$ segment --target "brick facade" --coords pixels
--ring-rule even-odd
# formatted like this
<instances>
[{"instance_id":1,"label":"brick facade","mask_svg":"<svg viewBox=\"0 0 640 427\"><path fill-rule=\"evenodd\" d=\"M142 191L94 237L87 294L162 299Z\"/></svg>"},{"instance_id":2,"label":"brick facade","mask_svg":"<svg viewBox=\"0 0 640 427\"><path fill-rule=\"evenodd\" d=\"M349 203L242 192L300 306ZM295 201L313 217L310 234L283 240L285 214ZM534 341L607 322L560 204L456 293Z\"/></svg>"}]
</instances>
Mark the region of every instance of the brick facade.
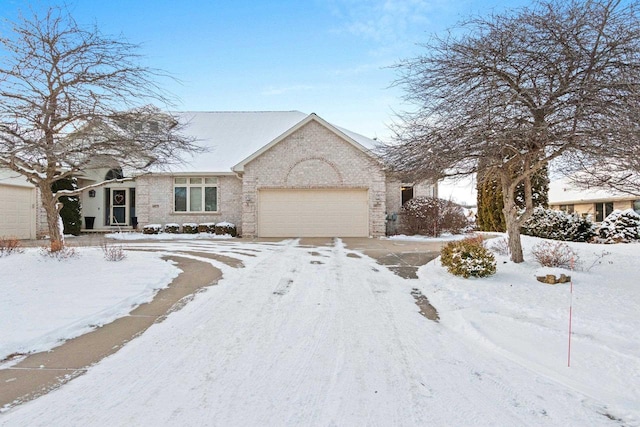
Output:
<instances>
[{"instance_id":1,"label":"brick facade","mask_svg":"<svg viewBox=\"0 0 640 427\"><path fill-rule=\"evenodd\" d=\"M369 200L369 228L371 236L381 236L385 234L385 220L387 187L384 170L378 160L346 141L345 138L316 121L311 121L291 134L245 165L242 183L242 212L243 234L247 236L257 236L257 210L259 190L263 188L337 188L360 188L368 190Z\"/></svg>"},{"instance_id":2,"label":"brick facade","mask_svg":"<svg viewBox=\"0 0 640 427\"><path fill-rule=\"evenodd\" d=\"M242 186L241 180L236 175L218 175L218 212L212 213L178 213L174 212L173 199L174 176L162 175L149 175L136 178L136 213L139 222L142 226L155 223L163 224L172 223L215 223L225 221L233 223L237 226L238 232L242 232L241 200ZM198 176L216 176L211 174L203 174ZM184 176L177 173L175 176ZM188 176L196 176L192 173Z\"/></svg>"}]
</instances>

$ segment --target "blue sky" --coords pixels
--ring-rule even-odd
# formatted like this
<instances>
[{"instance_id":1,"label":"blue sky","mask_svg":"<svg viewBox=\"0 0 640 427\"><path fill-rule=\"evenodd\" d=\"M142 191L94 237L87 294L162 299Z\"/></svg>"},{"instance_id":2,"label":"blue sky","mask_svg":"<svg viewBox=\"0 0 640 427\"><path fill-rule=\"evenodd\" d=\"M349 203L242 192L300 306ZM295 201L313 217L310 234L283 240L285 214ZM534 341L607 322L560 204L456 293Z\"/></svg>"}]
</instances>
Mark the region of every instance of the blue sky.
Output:
<instances>
[{"instance_id":1,"label":"blue sky","mask_svg":"<svg viewBox=\"0 0 640 427\"><path fill-rule=\"evenodd\" d=\"M69 10L80 24L96 24L104 33L123 36L131 42L142 44L141 52L150 66L162 69L179 79L181 83L167 82L169 91L179 97L178 110L298 110L308 113L314 112L331 122L372 138L389 139L388 127L397 111L402 111L401 89L389 87L398 74L389 67L403 58L417 56L423 49L417 45L434 33L441 33L469 14L482 14L503 9L525 2L496 0L284 0L256 1L134 0L82 1L66 1ZM0 14L3 18L14 19L20 11L41 10L56 2L37 0L0 0Z\"/></svg>"}]
</instances>

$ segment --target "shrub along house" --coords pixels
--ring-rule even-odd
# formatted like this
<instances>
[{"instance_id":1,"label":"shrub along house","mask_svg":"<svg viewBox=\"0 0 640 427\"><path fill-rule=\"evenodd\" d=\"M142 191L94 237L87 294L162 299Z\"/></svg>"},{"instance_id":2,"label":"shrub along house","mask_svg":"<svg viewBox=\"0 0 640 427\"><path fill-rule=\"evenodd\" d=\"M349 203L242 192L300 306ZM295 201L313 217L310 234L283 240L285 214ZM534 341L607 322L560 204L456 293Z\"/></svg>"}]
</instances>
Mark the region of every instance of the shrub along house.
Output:
<instances>
[{"instance_id":1,"label":"shrub along house","mask_svg":"<svg viewBox=\"0 0 640 427\"><path fill-rule=\"evenodd\" d=\"M389 174L380 158L371 152L375 141L331 124L314 114L288 111L284 112L186 112L178 114L187 124L186 131L209 150L184 159L184 163L165 171L156 171L135 177L135 181L125 181L84 192L81 197L85 229L92 227L97 230L126 229L136 225L232 222L243 236L274 237L359 237L384 235L388 227L387 218L392 218L408 195L437 196L437 185L428 183L403 183ZM117 166L97 169L80 178L80 185L111 178L120 178L124 173Z\"/></svg>"}]
</instances>

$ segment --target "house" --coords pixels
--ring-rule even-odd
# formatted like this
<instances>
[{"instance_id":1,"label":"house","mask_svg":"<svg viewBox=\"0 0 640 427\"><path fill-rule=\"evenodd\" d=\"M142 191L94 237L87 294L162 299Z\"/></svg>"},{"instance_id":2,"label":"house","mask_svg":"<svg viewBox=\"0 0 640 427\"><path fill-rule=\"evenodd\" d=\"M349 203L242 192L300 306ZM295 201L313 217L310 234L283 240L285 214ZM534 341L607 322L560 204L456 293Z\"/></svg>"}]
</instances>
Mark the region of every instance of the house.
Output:
<instances>
[{"instance_id":1,"label":"house","mask_svg":"<svg viewBox=\"0 0 640 427\"><path fill-rule=\"evenodd\" d=\"M572 185L568 178L559 179L551 181L548 194L549 206L552 209L564 211L570 213L577 213L583 216L590 215L595 222L600 222L610 214L614 210L623 210L632 209L640 214L640 197L612 190L596 189L579 189Z\"/></svg>"},{"instance_id":2,"label":"house","mask_svg":"<svg viewBox=\"0 0 640 427\"><path fill-rule=\"evenodd\" d=\"M243 236L272 237L332 237L383 236L389 226L387 218L394 220L403 200L410 196L437 196L437 185L428 183L403 183L389 174L380 158L371 151L375 141L329 123L315 114L306 114L296 111L278 112L182 112L177 115L188 124L185 131L210 150L184 158L184 163L170 168L136 176L134 180L118 182L84 192L81 198L85 229L103 230L124 229L147 224L232 222ZM78 178L80 186L123 177L129 174L114 166L94 169Z\"/></svg>"}]
</instances>

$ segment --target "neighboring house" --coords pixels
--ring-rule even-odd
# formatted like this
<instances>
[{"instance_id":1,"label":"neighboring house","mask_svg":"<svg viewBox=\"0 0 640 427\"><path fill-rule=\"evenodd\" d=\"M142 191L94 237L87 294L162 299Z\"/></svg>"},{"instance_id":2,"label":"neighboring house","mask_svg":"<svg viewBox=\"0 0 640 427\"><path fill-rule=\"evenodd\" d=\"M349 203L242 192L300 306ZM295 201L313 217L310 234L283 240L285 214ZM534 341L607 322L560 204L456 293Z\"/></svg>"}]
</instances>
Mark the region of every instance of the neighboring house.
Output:
<instances>
[{"instance_id":1,"label":"neighboring house","mask_svg":"<svg viewBox=\"0 0 640 427\"><path fill-rule=\"evenodd\" d=\"M380 158L371 152L375 141L331 124L314 114L309 115L296 111L281 112L185 112L178 115L189 124L185 130L210 151L192 156L169 170L140 175L133 181L126 181L83 192L81 200L85 227L100 230L131 228L136 225L178 223L206 223L227 221L235 224L242 236L277 237L331 237L382 236L390 228L386 218L394 221L403 201L412 196L437 196L437 186L425 183L403 183L388 174ZM79 186L122 176L122 171L116 167L96 169L79 178Z\"/></svg>"},{"instance_id":2,"label":"neighboring house","mask_svg":"<svg viewBox=\"0 0 640 427\"><path fill-rule=\"evenodd\" d=\"M549 206L551 209L560 210L570 213L575 212L583 216L590 215L595 222L600 222L610 214L614 210L623 210L632 209L640 214L640 197L618 192L612 190L594 189L578 189L572 185L566 177L562 179L555 180L550 183L548 196L549 200Z\"/></svg>"}]
</instances>

